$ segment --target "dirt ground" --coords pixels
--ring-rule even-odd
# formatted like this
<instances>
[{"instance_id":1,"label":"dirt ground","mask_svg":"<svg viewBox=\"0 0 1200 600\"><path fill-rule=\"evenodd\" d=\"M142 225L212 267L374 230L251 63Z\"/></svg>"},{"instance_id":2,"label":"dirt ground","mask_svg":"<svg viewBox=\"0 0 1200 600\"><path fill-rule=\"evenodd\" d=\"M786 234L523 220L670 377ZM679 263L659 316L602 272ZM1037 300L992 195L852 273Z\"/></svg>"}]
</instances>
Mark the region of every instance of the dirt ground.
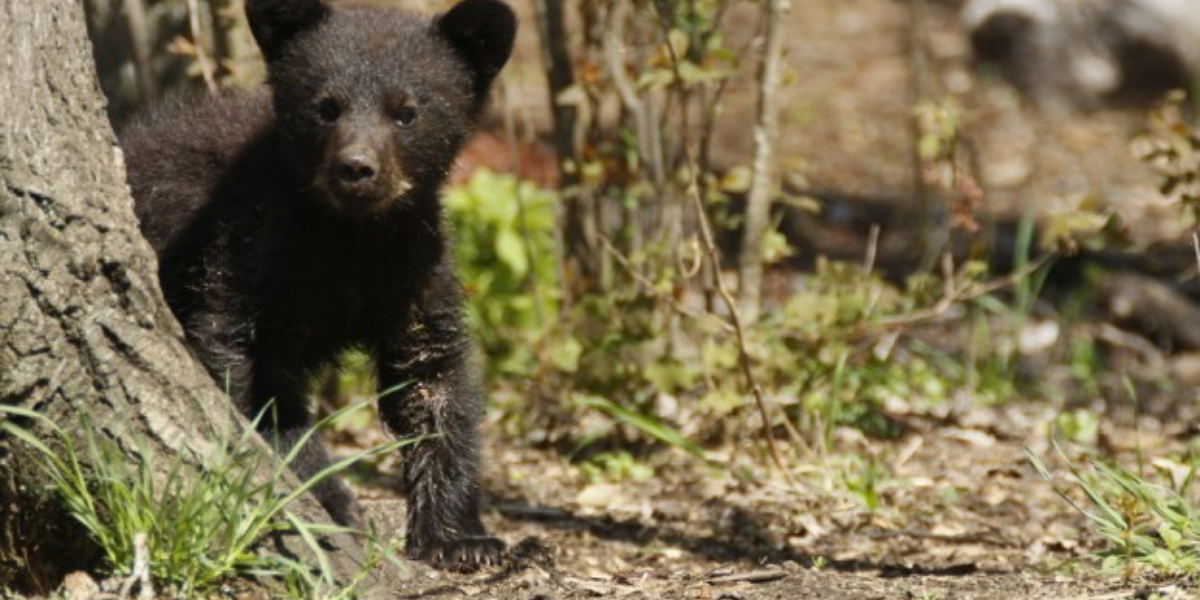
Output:
<instances>
[{"instance_id":1,"label":"dirt ground","mask_svg":"<svg viewBox=\"0 0 1200 600\"><path fill-rule=\"evenodd\" d=\"M1089 558L1099 545L1082 520L1030 466L1026 452L1049 456L1048 433L1062 405L1049 400L1014 398L1004 406L981 408L967 402L935 414L895 414L906 432L894 441L869 440L852 430L837 432L837 451L885 463L891 475L878 489L879 505L869 511L860 500L835 493L833 482L792 484L761 468L767 461L746 456L754 447L713 450L718 468L668 454L651 480L618 484L592 483L559 453L491 435L487 475L488 525L512 546L507 568L471 576L421 570L400 597L562 599L603 597L716 599L815 598L842 599L1196 598L1195 581L1100 575ZM912 80L908 4L889 0L796 3L789 27L791 77L781 135L788 184L831 204L904 203L913 191ZM1145 118L1138 111L1043 114L1001 82L982 80L971 70L969 47L952 2L930 4L927 50L936 90L960 103L987 197L986 211L1000 216L1061 210L1084 194L1121 213L1143 243L1181 244L1178 214L1160 202L1152 175L1130 155L1128 143ZM1195 395L1182 389L1155 415L1144 416L1138 430L1106 422L1100 438L1108 451L1176 452L1187 442ZM854 253L864 247L866 230L828 210L807 232L832 242L811 245L810 251ZM545 114L535 69L517 68L504 101L523 114ZM751 152L742 119L730 118L718 135L718 162L728 167L746 162ZM401 523L402 505L384 480L359 488L373 514L384 523ZM732 94L728 110L735 115L753 110L751 93ZM518 59L536 60L532 27L526 27ZM911 244L911 234L885 231L883 247Z\"/></svg>"},{"instance_id":2,"label":"dirt ground","mask_svg":"<svg viewBox=\"0 0 1200 600\"><path fill-rule=\"evenodd\" d=\"M1004 408L971 409L942 418L915 417L906 422L909 433L892 442L862 439L849 430L840 432L839 452L859 451L885 461L892 474L879 488L880 505L872 512L860 502L813 483L797 488L764 471L746 456L714 455L729 460L733 467L703 467L678 455L657 466L655 477L645 482L591 483L559 454L492 440L485 482L489 495L488 527L511 545L505 568L472 575L447 574L419 567L414 581L399 597L566 599L602 597L715 599L792 598L864 599L869 598L1010 599L1021 598L1196 598L1194 580L1126 578L1120 573L1099 575L1094 563L1078 561L1099 547L1080 518L1029 465L1024 449L1048 456L1047 434L1056 409L1017 403ZM384 480L358 490L382 530L403 528L403 504ZM1187 434L1185 426L1155 428L1153 419L1141 433L1143 447L1156 452L1176 447ZM1112 439L1134 440L1132 431L1105 429ZM741 470L755 475L733 477Z\"/></svg>"}]
</instances>

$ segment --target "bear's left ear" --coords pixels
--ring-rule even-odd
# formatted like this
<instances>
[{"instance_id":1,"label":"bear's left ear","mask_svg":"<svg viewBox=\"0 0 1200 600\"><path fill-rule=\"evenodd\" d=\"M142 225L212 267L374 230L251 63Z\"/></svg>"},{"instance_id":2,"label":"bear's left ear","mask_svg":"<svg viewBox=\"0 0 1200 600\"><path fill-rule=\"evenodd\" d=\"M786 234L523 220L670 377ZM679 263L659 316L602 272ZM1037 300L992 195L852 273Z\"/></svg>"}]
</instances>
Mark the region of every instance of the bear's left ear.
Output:
<instances>
[{"instance_id":1,"label":"bear's left ear","mask_svg":"<svg viewBox=\"0 0 1200 600\"><path fill-rule=\"evenodd\" d=\"M247 0L245 4L246 17L251 31L265 58L269 61L275 59L281 54L284 47L299 33L316 26L330 13L330 8L320 0Z\"/></svg>"},{"instance_id":2,"label":"bear's left ear","mask_svg":"<svg viewBox=\"0 0 1200 600\"><path fill-rule=\"evenodd\" d=\"M511 8L499 0L464 0L438 18L435 25L439 33L447 40L474 71L475 91L478 97L486 96L491 83L511 55L517 27L517 20Z\"/></svg>"}]
</instances>

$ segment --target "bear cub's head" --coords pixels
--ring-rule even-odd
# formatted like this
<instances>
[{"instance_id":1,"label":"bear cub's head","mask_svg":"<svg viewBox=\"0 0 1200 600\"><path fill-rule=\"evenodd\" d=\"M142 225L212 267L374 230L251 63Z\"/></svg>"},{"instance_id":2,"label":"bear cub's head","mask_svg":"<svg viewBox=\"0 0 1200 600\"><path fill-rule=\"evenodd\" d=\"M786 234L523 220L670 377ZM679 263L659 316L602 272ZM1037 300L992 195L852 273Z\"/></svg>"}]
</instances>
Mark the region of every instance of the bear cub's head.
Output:
<instances>
[{"instance_id":1,"label":"bear cub's head","mask_svg":"<svg viewBox=\"0 0 1200 600\"><path fill-rule=\"evenodd\" d=\"M297 174L317 191L316 197L343 217L360 218L405 208L406 204L431 200L447 177L457 153L479 120L492 82L510 56L517 27L513 11L500 0L464 0L442 15L429 19L395 11L363 8L335 9L318 0L246 0L246 12L251 30L266 60L278 127Z\"/></svg>"}]
</instances>

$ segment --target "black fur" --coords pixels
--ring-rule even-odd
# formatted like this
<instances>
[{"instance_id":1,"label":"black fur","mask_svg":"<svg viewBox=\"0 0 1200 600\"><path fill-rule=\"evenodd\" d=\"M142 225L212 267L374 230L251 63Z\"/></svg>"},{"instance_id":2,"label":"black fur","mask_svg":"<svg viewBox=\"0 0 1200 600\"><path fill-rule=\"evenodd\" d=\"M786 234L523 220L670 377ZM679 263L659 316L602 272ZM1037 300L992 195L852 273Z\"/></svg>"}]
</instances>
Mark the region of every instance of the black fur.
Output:
<instances>
[{"instance_id":1,"label":"black fur","mask_svg":"<svg viewBox=\"0 0 1200 600\"><path fill-rule=\"evenodd\" d=\"M267 59L271 94L223 96L156 113L134 123L120 136L142 230L158 253L163 290L198 357L248 416L275 402L260 427L285 452L313 423L306 386L311 375L348 347L363 347L375 357L381 389L410 384L379 401L382 420L399 437L441 434L405 449L405 480L409 502L407 548L410 556L465 570L498 560L502 543L487 536L479 516L478 433L482 395L469 362L471 347L461 314L462 296L445 244L438 196L454 158L478 121L491 82L509 56L516 26L511 10L497 0L467 0L433 21L393 11L329 8L316 0L247 0L246 7L252 29ZM352 494L338 481L319 487L317 496L338 522L356 524L360 514ZM330 464L324 449L316 441L307 444L293 468L303 478Z\"/></svg>"}]
</instances>

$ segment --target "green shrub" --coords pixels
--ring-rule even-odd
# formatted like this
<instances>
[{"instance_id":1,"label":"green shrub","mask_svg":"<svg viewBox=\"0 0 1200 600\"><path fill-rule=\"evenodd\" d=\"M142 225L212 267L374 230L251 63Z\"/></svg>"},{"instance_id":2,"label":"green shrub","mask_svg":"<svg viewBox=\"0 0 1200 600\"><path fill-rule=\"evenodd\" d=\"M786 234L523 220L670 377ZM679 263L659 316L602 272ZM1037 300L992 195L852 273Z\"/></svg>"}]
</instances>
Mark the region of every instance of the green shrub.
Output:
<instances>
[{"instance_id":1,"label":"green shrub","mask_svg":"<svg viewBox=\"0 0 1200 600\"><path fill-rule=\"evenodd\" d=\"M535 368L535 349L557 317L561 295L558 273L555 234L557 196L513 175L499 174L483 169L475 172L466 183L449 191L444 201L453 228L459 271L467 291L470 324L488 358L488 373L521 376L529 375Z\"/></svg>"}]
</instances>

